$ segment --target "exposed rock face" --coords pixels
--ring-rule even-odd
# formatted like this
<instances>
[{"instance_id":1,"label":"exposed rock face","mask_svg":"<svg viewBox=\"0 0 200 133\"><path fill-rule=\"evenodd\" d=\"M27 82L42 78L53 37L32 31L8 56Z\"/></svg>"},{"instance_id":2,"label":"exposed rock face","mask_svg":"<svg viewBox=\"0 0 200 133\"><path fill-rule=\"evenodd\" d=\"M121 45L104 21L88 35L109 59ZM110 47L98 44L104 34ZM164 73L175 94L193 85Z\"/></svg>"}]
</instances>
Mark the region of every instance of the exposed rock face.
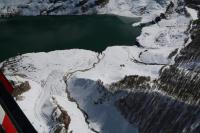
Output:
<instances>
[{"instance_id":1,"label":"exposed rock face","mask_svg":"<svg viewBox=\"0 0 200 133\"><path fill-rule=\"evenodd\" d=\"M199 31L200 27L200 21L198 20L194 22L191 33L192 42L180 51L180 53L175 59L175 64L168 67L164 69L161 73L159 81L160 81L159 86L158 88L174 96L179 98L184 101L190 102L194 104L199 104L200 98L200 47L200 35Z\"/></svg>"},{"instance_id":2,"label":"exposed rock face","mask_svg":"<svg viewBox=\"0 0 200 133\"><path fill-rule=\"evenodd\" d=\"M200 35L200 31L199 33L200 27L200 20L195 20L197 21L194 21L192 26L191 35L192 42L180 51L180 55L176 58L176 64L174 65L179 66L183 66L187 64L192 63L191 68L190 65L188 69L192 70L199 71L199 67L198 63L195 68L194 66L196 65L193 64L194 62L199 63L200 59L200 37L199 39Z\"/></svg>"},{"instance_id":3,"label":"exposed rock face","mask_svg":"<svg viewBox=\"0 0 200 133\"><path fill-rule=\"evenodd\" d=\"M68 131L69 125L71 121L71 119L67 112L68 111L66 111L59 105L58 104L56 101L53 101L56 103L54 103L56 106L52 113L52 119L54 124L53 125L51 132L54 133L67 133ZM54 98L52 99L55 100Z\"/></svg>"},{"instance_id":4,"label":"exposed rock face","mask_svg":"<svg viewBox=\"0 0 200 133\"><path fill-rule=\"evenodd\" d=\"M126 88L127 89L135 88L136 89L143 90L149 88L150 88L151 81L150 77L141 76L135 75L131 75L133 76L125 76L125 78L115 83L113 83L109 86L109 90L113 91L122 90Z\"/></svg>"},{"instance_id":5,"label":"exposed rock face","mask_svg":"<svg viewBox=\"0 0 200 133\"><path fill-rule=\"evenodd\" d=\"M27 91L31 89L31 87L28 81L20 82L22 83L17 83L17 84L12 81L10 82L13 83L14 89L12 94L16 99L17 100L21 99L22 98L21 95L22 94Z\"/></svg>"},{"instance_id":6,"label":"exposed rock face","mask_svg":"<svg viewBox=\"0 0 200 133\"><path fill-rule=\"evenodd\" d=\"M28 81L24 81L26 82L23 82L18 85L14 85L14 90L12 94L14 97L18 97L19 96L23 93L31 89L31 88Z\"/></svg>"},{"instance_id":7,"label":"exposed rock face","mask_svg":"<svg viewBox=\"0 0 200 133\"><path fill-rule=\"evenodd\" d=\"M200 77L199 73L183 69L178 69L178 68L174 66L170 66L170 67L164 70L161 75L158 85L158 89L159 89L183 101L194 104L199 104L200 96L200 88L199 90L200 82Z\"/></svg>"}]
</instances>

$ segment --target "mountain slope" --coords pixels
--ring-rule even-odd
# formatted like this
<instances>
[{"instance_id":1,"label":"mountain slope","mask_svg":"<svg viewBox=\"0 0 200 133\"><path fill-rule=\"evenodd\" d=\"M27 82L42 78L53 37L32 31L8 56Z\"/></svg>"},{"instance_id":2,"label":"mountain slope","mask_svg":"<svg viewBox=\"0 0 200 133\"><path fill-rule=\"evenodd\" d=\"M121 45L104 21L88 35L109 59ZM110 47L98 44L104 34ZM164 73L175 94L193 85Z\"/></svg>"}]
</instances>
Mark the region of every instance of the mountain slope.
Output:
<instances>
[{"instance_id":1,"label":"mountain slope","mask_svg":"<svg viewBox=\"0 0 200 133\"><path fill-rule=\"evenodd\" d=\"M140 46L117 46L109 47L101 54L86 50L75 49L45 53L33 53L21 55L7 60L1 63L1 69L14 84L27 81L29 82L31 89L19 95L21 98L16 98L16 100L27 116L39 132L73 132L77 133L82 132L122 133L137 132L145 133L190 132L199 132L199 106L194 104L198 98L192 103L188 102L191 98L186 96L182 97L181 93L176 93L178 89L183 88L183 95L187 86L184 82L188 83L195 72L198 71L198 31L191 30L191 22L193 18L191 12L187 11L184 1L180 0L176 0L172 2L165 1L127 0L111 0L100 6L100 5L90 8L84 13L110 13L129 16L137 15L143 18L140 23L134 24L143 26L142 33L137 39ZM6 3L2 11L8 7L12 9L17 8L20 15L39 15L43 8L35 5L47 5L51 4L54 6L60 4L68 7L54 10L48 14L82 14L83 12L74 13L73 11L78 10L85 5L95 2L93 1L32 1L26 10L15 6L19 4ZM183 72L179 73L176 69L184 68L187 72L192 66L191 75L187 78ZM80 7L76 8L72 7L78 2ZM191 61L194 65L188 67L187 63ZM193 89L199 91L198 83ZM198 20L194 24L198 27ZM171 90L176 84L177 88ZM194 79L197 81L198 74ZM4 13L8 13L7 9ZM179 77L178 80L173 80Z\"/></svg>"}]
</instances>

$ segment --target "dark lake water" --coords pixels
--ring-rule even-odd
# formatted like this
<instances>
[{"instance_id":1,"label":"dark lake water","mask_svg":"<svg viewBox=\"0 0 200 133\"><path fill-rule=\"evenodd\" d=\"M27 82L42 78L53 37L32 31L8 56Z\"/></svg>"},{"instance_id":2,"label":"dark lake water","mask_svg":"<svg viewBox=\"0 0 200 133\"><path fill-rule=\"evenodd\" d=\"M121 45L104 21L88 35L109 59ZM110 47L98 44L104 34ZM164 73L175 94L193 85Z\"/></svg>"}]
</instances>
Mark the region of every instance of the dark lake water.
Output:
<instances>
[{"instance_id":1,"label":"dark lake water","mask_svg":"<svg viewBox=\"0 0 200 133\"><path fill-rule=\"evenodd\" d=\"M139 35L141 31L140 27L132 27L132 23L139 21L139 18L131 18L115 16L103 15L94 15L90 16L48 16L26 17L15 17L4 19L0 19L0 62L10 57L25 53L34 52L46 52L54 50L60 50L65 49L78 48L92 50L98 52L103 51L106 47L116 45L135 45L136 39Z\"/></svg>"}]
</instances>

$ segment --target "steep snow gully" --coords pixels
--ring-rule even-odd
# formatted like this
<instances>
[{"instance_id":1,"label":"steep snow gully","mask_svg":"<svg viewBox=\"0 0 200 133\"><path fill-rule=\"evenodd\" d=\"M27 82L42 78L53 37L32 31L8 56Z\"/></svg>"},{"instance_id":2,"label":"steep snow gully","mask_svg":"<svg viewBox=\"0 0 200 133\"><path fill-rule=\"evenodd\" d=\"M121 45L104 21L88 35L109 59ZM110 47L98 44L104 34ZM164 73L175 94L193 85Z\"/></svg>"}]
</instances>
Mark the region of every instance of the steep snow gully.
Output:
<instances>
[{"instance_id":1,"label":"steep snow gully","mask_svg":"<svg viewBox=\"0 0 200 133\"><path fill-rule=\"evenodd\" d=\"M175 70L171 68L177 67L176 75L183 74L182 69L187 70L187 64L177 65L177 63L182 54L186 54L181 50L190 45L193 40L192 29L195 25L192 21L198 19L198 12L191 7L195 6L186 7L184 0L162 0L158 1L154 0L109 0L102 4L93 0L79 1L50 1L46 0L42 1L24 1L24 3L17 1L9 3L0 0L0 3L4 3L0 7L0 14L5 15L11 14L14 15L32 15L47 14L51 15L70 14L89 14L93 13L104 14L114 14L132 17L138 16L142 17L141 22L133 24L133 26L142 26L141 35L136 38L140 46L118 46L108 47L102 54L87 50L75 49L58 51L54 51L46 53L30 53L11 58L1 63L0 67L10 81L15 85L28 81L31 89L20 94L20 99L16 98L17 102L39 133L53 132L86 133L135 133L139 132L144 133L150 133L187 132L198 133L199 129L199 115L194 114L199 111L199 106L192 104L195 102L190 102L191 97L188 98L189 92L183 98L178 92L183 91L174 89L174 91L169 90L176 80L172 79L167 81L164 74L170 75Z\"/></svg>"}]
</instances>

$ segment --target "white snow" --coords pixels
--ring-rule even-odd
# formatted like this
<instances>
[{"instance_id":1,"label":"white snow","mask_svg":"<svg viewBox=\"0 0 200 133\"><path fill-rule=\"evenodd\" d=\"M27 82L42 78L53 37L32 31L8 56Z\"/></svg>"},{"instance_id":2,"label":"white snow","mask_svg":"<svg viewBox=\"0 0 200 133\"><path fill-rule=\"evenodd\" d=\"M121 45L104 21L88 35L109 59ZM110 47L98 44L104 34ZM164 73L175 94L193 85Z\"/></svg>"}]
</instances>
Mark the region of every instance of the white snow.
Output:
<instances>
[{"instance_id":1,"label":"white snow","mask_svg":"<svg viewBox=\"0 0 200 133\"><path fill-rule=\"evenodd\" d=\"M68 101L64 107L69 114L73 114L76 110L77 115L70 116L72 120L69 128L74 130L78 133L78 129L82 131L88 132L89 130L84 121L77 121L77 118L84 118L83 114L81 113L79 109L75 108L76 106L75 102L71 102L67 99L66 92L66 85L64 82L63 77L65 74L65 72L69 72L84 68L88 68L92 66L93 63L97 61L97 54L91 51L74 49L73 50L55 51L48 53L32 53L23 55L23 59L18 62L15 67L19 70L16 72L10 69L5 70L5 73L8 79L11 79L15 81L24 80L30 82L31 89L23 94L24 100L20 101L17 101L19 105L27 116L36 129L41 133L45 133L50 131L50 127L46 124L51 118L51 114L54 106L52 104L50 99L54 96L57 97L58 95L58 104L62 96L63 101ZM23 74L28 76L24 79L16 75L21 75ZM74 123L78 123L79 127L74 129ZM65 108L70 106L68 105L73 106L70 108ZM6 67L9 68L9 66Z\"/></svg>"},{"instance_id":2,"label":"white snow","mask_svg":"<svg viewBox=\"0 0 200 133\"><path fill-rule=\"evenodd\" d=\"M187 7L186 8L187 10L190 14L193 20L197 20L198 18L198 11L194 9Z\"/></svg>"},{"instance_id":3,"label":"white snow","mask_svg":"<svg viewBox=\"0 0 200 133\"><path fill-rule=\"evenodd\" d=\"M69 114L72 120L69 127L69 130L73 130L75 133L79 133L81 131L86 133L91 131L88 127L84 120L84 117L80 110L77 108L75 103L69 101L66 95L66 87L63 80L63 76L67 73L80 70L91 68L94 62L97 62L97 53L84 50L74 50L56 51L48 53L36 53L26 54L22 56L22 60L19 61L15 67L19 70L16 72L10 69L6 69L5 74L11 76L21 74L27 75L26 80L30 81L31 90L23 94L25 100L17 102L38 131L39 132L50 132L50 127L46 124L49 120L53 107L50 99L54 96L58 102ZM94 128L95 130L104 132L115 131L113 132L119 131L124 133L132 131L137 132L136 128L129 125L126 120L122 117L113 105L114 99L102 105L95 106L92 101L99 97L97 87L93 86L99 78L105 84L109 84L117 81L121 79L126 75L136 75L149 76L153 79L158 77L158 72L163 65L146 65L133 62L134 59L147 63L164 63L168 64L171 62L167 58L168 54L173 50L174 46L158 46L152 43L151 47L155 47L158 49L149 49L148 52L144 52L146 48L139 48L135 46L119 46L109 47L103 52L101 61L92 69L84 72L76 72L69 81L71 95L77 101L81 108L89 114L90 127ZM78 85L80 79L84 79L82 85ZM118 125L117 128L110 128L114 125ZM120 97L112 97L116 99ZM174 47L179 47L180 44Z\"/></svg>"},{"instance_id":4,"label":"white snow","mask_svg":"<svg viewBox=\"0 0 200 133\"><path fill-rule=\"evenodd\" d=\"M31 87L32 88L28 91L22 94L22 96L23 100L21 100L17 101L18 104L21 108L25 114L29 119L35 128L36 129L41 132L42 131L44 131L46 127L42 126L44 124L37 120L37 117L36 119L35 114L33 110L35 110L35 102L37 99L37 98L40 94L42 90L41 86L37 83L31 80L24 78L22 78L18 76L7 76L8 79L19 82L20 81L28 81Z\"/></svg>"},{"instance_id":5,"label":"white snow","mask_svg":"<svg viewBox=\"0 0 200 133\"><path fill-rule=\"evenodd\" d=\"M154 0L109 0L109 2L105 7L101 8L98 9L99 13L106 14L114 14L119 15L132 17L135 16L143 17L142 22L148 22L162 13L165 12L165 11L167 4L171 1L167 0L163 1L161 0L160 3L159 3Z\"/></svg>"},{"instance_id":6,"label":"white snow","mask_svg":"<svg viewBox=\"0 0 200 133\"><path fill-rule=\"evenodd\" d=\"M169 58L168 60L169 53L170 53L175 49L173 48L171 49L158 49L160 50L156 49L150 49L145 51L140 54L140 61L141 61L148 64L148 63L152 64L150 63L159 64L169 64L171 60Z\"/></svg>"},{"instance_id":7,"label":"white snow","mask_svg":"<svg viewBox=\"0 0 200 133\"><path fill-rule=\"evenodd\" d=\"M88 125L85 122L85 118L80 110L77 109L77 105L75 103L71 102L67 99L67 96L61 96L58 95L54 96L54 97L61 107L63 107L67 112L71 119L70 126L69 124L69 129L67 130L72 131L75 133L79 133L81 130L81 133L92 133L92 131L88 129Z\"/></svg>"},{"instance_id":8,"label":"white snow","mask_svg":"<svg viewBox=\"0 0 200 133\"><path fill-rule=\"evenodd\" d=\"M0 0L0 14L7 14L14 13L12 14L31 15L38 15L45 14L47 10L48 11L57 7L63 7L50 13L52 15L60 15L81 14L90 14L94 13L101 14L114 14L124 16L132 17L136 17L137 16L142 17L142 22L146 22L150 21L162 13L165 12L166 6L169 4L170 0L162 0L158 2L154 0L109 0L109 1L106 5L102 7L100 6L96 6L92 8L85 12L82 11L81 7L76 7L75 5L79 3L82 0L64 1L60 1L53 3L50 2L46 0L43 1L39 0L32 0L34 1L26 0L21 1L19 0ZM85 4L89 6L93 4L95 0L90 0Z\"/></svg>"},{"instance_id":9,"label":"white snow","mask_svg":"<svg viewBox=\"0 0 200 133\"><path fill-rule=\"evenodd\" d=\"M121 79L126 75L133 75L152 76L150 77L155 78L158 76L158 72L162 66L159 65L153 66L146 65L134 63L134 62L130 60L134 58L138 59L139 53L143 51L144 50L135 46L116 46L112 47L109 47L102 53L105 54L105 55L99 64L94 68L86 72L82 73L82 72L74 74L79 78L83 78L87 77L89 79L96 80L100 79L105 84L109 84L113 82L119 81ZM125 65L125 67L121 67L120 65Z\"/></svg>"},{"instance_id":10,"label":"white snow","mask_svg":"<svg viewBox=\"0 0 200 133\"><path fill-rule=\"evenodd\" d=\"M109 47L98 56L98 53L86 50L76 49L59 51L55 51L47 53L33 53L25 54L17 58L21 58L15 65L14 63L15 70L11 69L12 65L7 65L5 71L6 76L10 79L15 79L16 81L25 80L29 82L31 86L30 90L22 94L25 100L17 101L20 106L34 126L41 133L50 131L52 126L47 123L51 121L51 117L54 106L52 102L52 97L54 97L59 105L67 111L70 116L71 120L69 127L69 131L73 130L74 133L85 133L92 132L89 128L93 128L104 133L113 133L111 132L122 133L137 132L137 129L129 124L120 114L114 106L114 101L124 95L126 95L126 92L118 94L119 95L112 94L107 89L99 87L96 81L101 80L105 86L120 80L128 75L150 76L152 80L159 77L159 71L164 64L172 64L174 58L170 59L168 57L170 53L176 49L179 49L183 47L188 36L186 32L191 19L174 12L165 20L160 21L159 23L144 27L141 34L137 39L142 47L132 46L117 46ZM102 8L96 7L98 13L107 14L114 14L126 16L142 16L142 22L148 22L153 19L161 13L165 11L166 6L169 1L160 1L161 5L153 0L110 0L108 4ZM28 4L29 8L24 9L22 13L26 15L33 13L37 16L39 9L50 8L55 5L46 2L45 0L43 4L38 4L36 0ZM66 93L67 86L64 81L64 76L69 76L70 73L72 77L68 77L68 90L73 98L76 100L82 110L83 109L88 115L89 127L85 121L83 113L77 108L77 104L69 100ZM72 11L73 5L79 0L77 0L69 4L64 3L69 7L62 11L58 11L58 14L66 14ZM104 100L102 104L93 104L101 98ZM18 4L17 2L9 8L14 9ZM101 57L100 63L98 61L98 57ZM3 1L5 5L5 1L0 0L0 5ZM19 75L26 75L26 77L22 77ZM27 5L27 0L23 2ZM104 93L109 96L104 97Z\"/></svg>"},{"instance_id":11,"label":"white snow","mask_svg":"<svg viewBox=\"0 0 200 133\"><path fill-rule=\"evenodd\" d=\"M190 22L190 19L186 18L188 17L177 15L179 14L176 14L169 19L160 21L158 24L155 24L151 26L145 27L142 29L142 33L137 39L141 45L147 48L158 48L179 47L184 44L184 39L188 37L187 36L185 33L185 32L187 29Z\"/></svg>"},{"instance_id":12,"label":"white snow","mask_svg":"<svg viewBox=\"0 0 200 133\"><path fill-rule=\"evenodd\" d=\"M168 57L170 53L176 49L180 49L180 48L184 47L185 41L185 40L189 38L187 32L186 32L190 23L190 19L182 15L181 15L174 13L175 14L171 15L170 19L160 21L159 23L149 26L143 28L142 31L141 35L137 38L138 42L149 52L143 52L145 53L141 54L141 58L140 58L142 62L149 63L166 64L173 63L173 60L169 60Z\"/></svg>"},{"instance_id":13,"label":"white snow","mask_svg":"<svg viewBox=\"0 0 200 133\"><path fill-rule=\"evenodd\" d=\"M21 57L24 59L19 61L17 65L18 72L15 73L18 74L25 74L29 78L37 82L40 82L41 84L46 80L48 76L52 71L53 70L61 70L65 72L69 72L75 70L79 70L79 69L87 67L97 60L97 53L90 51L86 50L74 49L70 49L72 50L52 51L54 52L44 53L45 52L37 53L31 53L25 54ZM12 75L14 72L10 70L9 70L5 72L8 75Z\"/></svg>"},{"instance_id":14,"label":"white snow","mask_svg":"<svg viewBox=\"0 0 200 133\"><path fill-rule=\"evenodd\" d=\"M104 88L98 85L99 84L95 81L87 79L83 79L75 77L69 81L69 91L71 92L71 96L79 102L80 107L86 111L89 117L90 125L91 127L96 128L96 125L98 125L97 131L101 132L102 133L138 133L138 130L133 126L131 126L129 122L125 120L125 119L120 113L114 105L116 100L125 95L124 93L113 95Z\"/></svg>"}]
</instances>

